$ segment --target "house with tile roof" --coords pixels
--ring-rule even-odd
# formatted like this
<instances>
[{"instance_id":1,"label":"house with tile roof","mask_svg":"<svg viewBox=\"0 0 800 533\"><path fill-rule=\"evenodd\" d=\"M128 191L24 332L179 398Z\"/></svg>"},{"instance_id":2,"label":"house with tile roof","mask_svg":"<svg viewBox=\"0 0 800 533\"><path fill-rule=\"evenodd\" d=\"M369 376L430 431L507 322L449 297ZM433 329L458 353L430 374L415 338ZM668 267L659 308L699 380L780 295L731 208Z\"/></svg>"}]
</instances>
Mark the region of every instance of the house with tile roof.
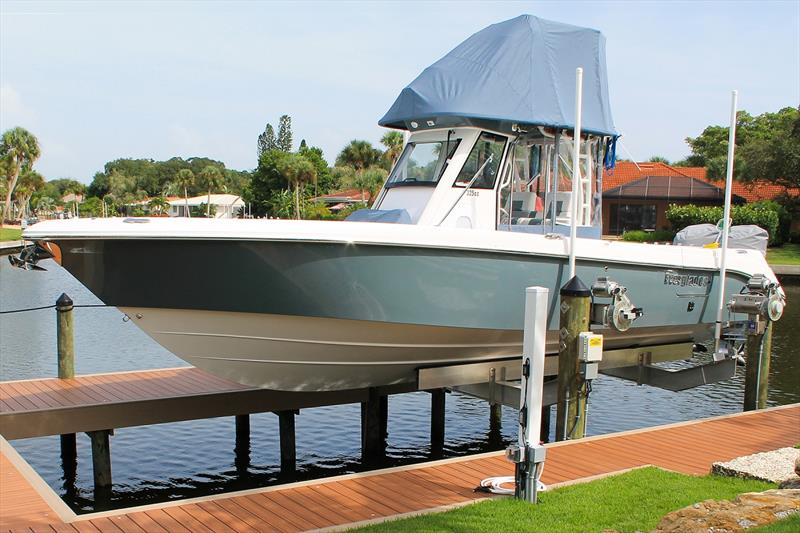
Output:
<instances>
[{"instance_id":1,"label":"house with tile roof","mask_svg":"<svg viewBox=\"0 0 800 533\"><path fill-rule=\"evenodd\" d=\"M676 167L660 162L637 163L626 161L618 162L614 169L605 171L603 177L603 235L620 235L626 230L654 230L669 229L670 225L666 217L666 210L670 204L722 205L724 201L724 182L707 179L705 167ZM800 196L800 189L789 189L765 181L748 183L733 181L732 200L733 205L764 200L772 200L785 195Z\"/></svg>"},{"instance_id":2,"label":"house with tile roof","mask_svg":"<svg viewBox=\"0 0 800 533\"><path fill-rule=\"evenodd\" d=\"M333 212L341 210L356 204L368 204L371 199L371 194L367 191L362 191L358 189L346 189L323 195L313 198L313 201L321 203L329 208Z\"/></svg>"}]
</instances>

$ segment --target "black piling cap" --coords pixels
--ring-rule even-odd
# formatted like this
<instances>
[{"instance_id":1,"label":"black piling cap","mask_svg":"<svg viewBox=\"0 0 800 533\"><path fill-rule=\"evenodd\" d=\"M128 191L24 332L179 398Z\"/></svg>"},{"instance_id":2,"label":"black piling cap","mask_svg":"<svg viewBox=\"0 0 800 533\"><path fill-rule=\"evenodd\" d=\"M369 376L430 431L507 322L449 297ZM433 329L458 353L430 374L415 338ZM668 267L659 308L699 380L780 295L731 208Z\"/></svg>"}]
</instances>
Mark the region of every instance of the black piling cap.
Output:
<instances>
[{"instance_id":1,"label":"black piling cap","mask_svg":"<svg viewBox=\"0 0 800 533\"><path fill-rule=\"evenodd\" d=\"M569 280L560 290L560 295L563 296L591 297L591 291L576 275Z\"/></svg>"},{"instance_id":2,"label":"black piling cap","mask_svg":"<svg viewBox=\"0 0 800 533\"><path fill-rule=\"evenodd\" d=\"M58 308L73 307L73 302L69 296L64 293L63 292L56 302L56 307Z\"/></svg>"}]
</instances>

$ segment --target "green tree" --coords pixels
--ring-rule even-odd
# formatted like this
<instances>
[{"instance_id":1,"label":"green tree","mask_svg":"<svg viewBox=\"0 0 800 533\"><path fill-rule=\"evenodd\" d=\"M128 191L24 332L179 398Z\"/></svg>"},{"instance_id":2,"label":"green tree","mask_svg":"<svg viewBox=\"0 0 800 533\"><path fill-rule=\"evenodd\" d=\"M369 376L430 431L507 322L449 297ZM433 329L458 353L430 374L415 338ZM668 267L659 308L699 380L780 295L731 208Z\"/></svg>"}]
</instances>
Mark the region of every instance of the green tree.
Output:
<instances>
[{"instance_id":1,"label":"green tree","mask_svg":"<svg viewBox=\"0 0 800 533\"><path fill-rule=\"evenodd\" d=\"M385 180L388 174L386 170L378 166L374 166L362 171L355 171L349 174L345 179L345 184L350 187L358 189L361 193L361 201L366 203L366 194L369 193L371 199L374 199L377 192L380 188Z\"/></svg>"},{"instance_id":2,"label":"green tree","mask_svg":"<svg viewBox=\"0 0 800 533\"><path fill-rule=\"evenodd\" d=\"M102 209L104 217L109 216L113 216L117 211L116 198L112 193L109 192L102 197Z\"/></svg>"},{"instance_id":3,"label":"green tree","mask_svg":"<svg viewBox=\"0 0 800 533\"><path fill-rule=\"evenodd\" d=\"M292 218L295 213L295 204L293 190L285 189L272 192L269 200L270 206L270 215L281 218ZM301 198L302 203L301 208L305 211L305 198Z\"/></svg>"},{"instance_id":4,"label":"green tree","mask_svg":"<svg viewBox=\"0 0 800 533\"><path fill-rule=\"evenodd\" d=\"M648 162L657 163L663 163L667 165L671 164L670 163L668 159L664 157L656 155L651 157L648 160Z\"/></svg>"},{"instance_id":5,"label":"green tree","mask_svg":"<svg viewBox=\"0 0 800 533\"><path fill-rule=\"evenodd\" d=\"M736 148L734 174L737 179L750 180L766 179L788 187L800 187L800 112L797 108L787 107L775 113L764 113L754 117L745 111L737 112ZM691 166L705 166L711 179L724 179L726 172L729 128L721 126L708 126L698 137L685 139L693 153L684 161Z\"/></svg>"},{"instance_id":6,"label":"green tree","mask_svg":"<svg viewBox=\"0 0 800 533\"><path fill-rule=\"evenodd\" d=\"M184 168L178 171L173 181L179 188L183 190L185 202L185 206L186 212L184 216L191 217L188 201L188 189L194 185L195 181L195 174L189 169Z\"/></svg>"},{"instance_id":7,"label":"green tree","mask_svg":"<svg viewBox=\"0 0 800 533\"><path fill-rule=\"evenodd\" d=\"M739 177L745 181L752 181L760 179L765 179L788 188L795 188L800 187L800 112L796 109L786 108L775 114L765 114L770 116L760 124L760 128L750 135L749 140L739 149L739 155L744 163ZM756 120L765 116L761 115Z\"/></svg>"},{"instance_id":8,"label":"green tree","mask_svg":"<svg viewBox=\"0 0 800 533\"><path fill-rule=\"evenodd\" d=\"M168 201L162 196L157 196L150 199L148 203L148 208L151 214L157 215L157 216L166 214L169 210L170 205Z\"/></svg>"},{"instance_id":9,"label":"green tree","mask_svg":"<svg viewBox=\"0 0 800 533\"><path fill-rule=\"evenodd\" d=\"M403 149L404 141L403 134L396 131L389 131L381 137L381 142L386 148L384 154L391 166L394 166L401 154Z\"/></svg>"},{"instance_id":10,"label":"green tree","mask_svg":"<svg viewBox=\"0 0 800 533\"><path fill-rule=\"evenodd\" d=\"M294 190L295 212L295 219L301 219L300 196L300 188L317 179L317 173L313 163L303 156L299 154L290 154L282 162L279 169Z\"/></svg>"},{"instance_id":11,"label":"green tree","mask_svg":"<svg viewBox=\"0 0 800 533\"><path fill-rule=\"evenodd\" d=\"M38 216L51 216L55 208L55 202L53 198L49 196L42 196L36 201L35 206L35 211Z\"/></svg>"},{"instance_id":12,"label":"green tree","mask_svg":"<svg viewBox=\"0 0 800 533\"><path fill-rule=\"evenodd\" d=\"M335 188L337 183L333 178L330 167L324 158L322 150L317 147L302 146L302 142L298 153L313 163L316 170L317 177L314 183L314 196L318 195L318 189L324 193L329 192Z\"/></svg>"},{"instance_id":13,"label":"green tree","mask_svg":"<svg viewBox=\"0 0 800 533\"><path fill-rule=\"evenodd\" d=\"M259 160L264 153L271 150L277 149L277 143L273 126L267 122L264 132L259 135L257 145L257 152Z\"/></svg>"},{"instance_id":14,"label":"green tree","mask_svg":"<svg viewBox=\"0 0 800 533\"><path fill-rule=\"evenodd\" d=\"M79 208L79 212L80 216L85 217L97 217L102 216L103 212L102 200L97 197L90 197L80 204Z\"/></svg>"},{"instance_id":15,"label":"green tree","mask_svg":"<svg viewBox=\"0 0 800 533\"><path fill-rule=\"evenodd\" d=\"M336 166L350 166L357 172L365 170L369 167L379 165L382 155L381 151L373 147L368 141L360 140L353 140L337 155Z\"/></svg>"},{"instance_id":16,"label":"green tree","mask_svg":"<svg viewBox=\"0 0 800 533\"><path fill-rule=\"evenodd\" d=\"M84 196L86 187L82 183L72 180L71 180L64 186L64 195L73 195L73 206L72 204L73 211L72 211L75 215L79 215L78 203L79 205L78 196Z\"/></svg>"},{"instance_id":17,"label":"green tree","mask_svg":"<svg viewBox=\"0 0 800 533\"><path fill-rule=\"evenodd\" d=\"M35 171L30 169L24 169L19 177L14 194L14 199L17 205L17 212L23 218L27 218L29 202L33 194L44 186L45 181L42 175Z\"/></svg>"},{"instance_id":18,"label":"green tree","mask_svg":"<svg viewBox=\"0 0 800 533\"><path fill-rule=\"evenodd\" d=\"M198 176L201 184L203 185L207 192L206 217L210 219L211 213L210 209L211 203L211 196L212 190L217 191L224 184L224 177L222 171L217 166L211 165L207 165Z\"/></svg>"},{"instance_id":19,"label":"green tree","mask_svg":"<svg viewBox=\"0 0 800 533\"><path fill-rule=\"evenodd\" d=\"M2 221L7 220L11 207L12 196L20 174L23 168L31 168L35 162L40 157L41 152L38 140L33 134L21 127L16 127L4 132L0 138L0 159L4 160L3 168L5 172L5 180L6 184L5 191L6 195Z\"/></svg>"},{"instance_id":20,"label":"green tree","mask_svg":"<svg viewBox=\"0 0 800 533\"><path fill-rule=\"evenodd\" d=\"M243 195L245 201L251 204L253 215L257 217L262 217L273 211L273 196L278 191L287 189L289 185L281 171L282 161L290 155L274 148L262 154L258 166L253 172L250 182Z\"/></svg>"},{"instance_id":21,"label":"green tree","mask_svg":"<svg viewBox=\"0 0 800 533\"><path fill-rule=\"evenodd\" d=\"M277 148L285 152L291 152L292 150L293 139L291 121L291 117L288 115L282 115L279 119L278 133L277 138Z\"/></svg>"}]
</instances>

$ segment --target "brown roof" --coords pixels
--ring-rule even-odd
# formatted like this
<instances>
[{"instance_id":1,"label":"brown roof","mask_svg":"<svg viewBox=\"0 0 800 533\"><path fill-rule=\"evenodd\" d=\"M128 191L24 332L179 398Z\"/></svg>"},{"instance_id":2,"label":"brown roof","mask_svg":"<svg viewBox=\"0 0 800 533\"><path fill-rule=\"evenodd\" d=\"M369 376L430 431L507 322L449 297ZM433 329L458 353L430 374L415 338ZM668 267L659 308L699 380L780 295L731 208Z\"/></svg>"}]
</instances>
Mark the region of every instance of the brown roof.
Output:
<instances>
[{"instance_id":1,"label":"brown roof","mask_svg":"<svg viewBox=\"0 0 800 533\"><path fill-rule=\"evenodd\" d=\"M724 190L700 179L692 177L671 175L669 176L647 176L624 183L616 187L605 190L603 194L604 198L610 198L643 199L700 202L708 203L717 201L724 202ZM745 203L744 198L734 194L733 203Z\"/></svg>"},{"instance_id":2,"label":"brown roof","mask_svg":"<svg viewBox=\"0 0 800 533\"><path fill-rule=\"evenodd\" d=\"M660 162L646 162L637 164L632 162L618 162L612 171L604 171L603 182L603 192L605 193L623 185L648 177L677 177L692 178L709 184L724 192L724 181L709 180L706 176L706 169L702 167L676 167ZM800 188L788 188L765 181L761 180L748 183L734 181L732 187L732 194L743 198L749 202L764 200L771 200L786 194L790 196L800 196Z\"/></svg>"}]
</instances>

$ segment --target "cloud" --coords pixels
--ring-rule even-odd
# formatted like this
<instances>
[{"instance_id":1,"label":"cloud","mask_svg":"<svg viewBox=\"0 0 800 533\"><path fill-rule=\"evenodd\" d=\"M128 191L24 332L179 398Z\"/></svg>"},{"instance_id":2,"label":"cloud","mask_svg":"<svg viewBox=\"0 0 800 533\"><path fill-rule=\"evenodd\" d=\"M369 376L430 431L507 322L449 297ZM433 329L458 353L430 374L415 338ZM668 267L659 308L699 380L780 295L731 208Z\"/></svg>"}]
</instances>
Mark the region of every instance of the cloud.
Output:
<instances>
[{"instance_id":1,"label":"cloud","mask_svg":"<svg viewBox=\"0 0 800 533\"><path fill-rule=\"evenodd\" d=\"M36 118L36 113L31 109L25 106L19 93L16 89L9 84L3 83L0 87L0 130L5 130L12 127L19 126L28 127Z\"/></svg>"}]
</instances>

